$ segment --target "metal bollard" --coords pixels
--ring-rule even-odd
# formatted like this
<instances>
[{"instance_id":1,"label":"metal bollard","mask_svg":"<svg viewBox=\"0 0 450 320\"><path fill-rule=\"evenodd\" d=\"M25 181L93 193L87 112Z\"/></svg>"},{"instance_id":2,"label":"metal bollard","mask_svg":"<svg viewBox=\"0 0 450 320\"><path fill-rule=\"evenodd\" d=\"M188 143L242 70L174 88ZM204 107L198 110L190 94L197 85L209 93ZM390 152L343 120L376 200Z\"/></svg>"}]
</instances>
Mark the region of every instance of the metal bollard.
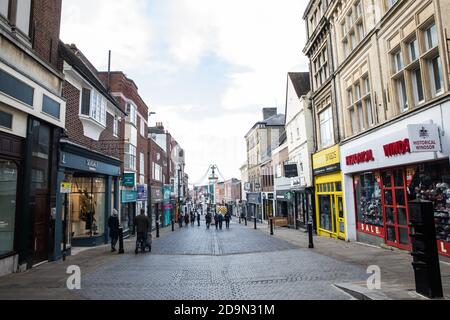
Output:
<instances>
[{"instance_id":1,"label":"metal bollard","mask_svg":"<svg viewBox=\"0 0 450 320\"><path fill-rule=\"evenodd\" d=\"M159 221L157 221L156 224L156 238L159 238L160 236L160 230Z\"/></svg>"},{"instance_id":2,"label":"metal bollard","mask_svg":"<svg viewBox=\"0 0 450 320\"><path fill-rule=\"evenodd\" d=\"M272 217L270 220L270 233L273 237L274 233L274 223Z\"/></svg>"},{"instance_id":3,"label":"metal bollard","mask_svg":"<svg viewBox=\"0 0 450 320\"><path fill-rule=\"evenodd\" d=\"M254 229L257 230L257 218L255 215L254 220Z\"/></svg>"},{"instance_id":4,"label":"metal bollard","mask_svg":"<svg viewBox=\"0 0 450 320\"><path fill-rule=\"evenodd\" d=\"M245 217L245 226L249 225L247 223L247 217Z\"/></svg>"},{"instance_id":5,"label":"metal bollard","mask_svg":"<svg viewBox=\"0 0 450 320\"><path fill-rule=\"evenodd\" d=\"M119 229L119 249L118 254L124 254L124 242L123 233L123 229L121 226Z\"/></svg>"},{"instance_id":6,"label":"metal bollard","mask_svg":"<svg viewBox=\"0 0 450 320\"><path fill-rule=\"evenodd\" d=\"M172 219L171 223L172 227L172 232L176 231L175 230L175 221Z\"/></svg>"},{"instance_id":7,"label":"metal bollard","mask_svg":"<svg viewBox=\"0 0 450 320\"><path fill-rule=\"evenodd\" d=\"M313 249L314 248L313 235L313 227L312 223L308 223L309 242L309 249Z\"/></svg>"}]
</instances>

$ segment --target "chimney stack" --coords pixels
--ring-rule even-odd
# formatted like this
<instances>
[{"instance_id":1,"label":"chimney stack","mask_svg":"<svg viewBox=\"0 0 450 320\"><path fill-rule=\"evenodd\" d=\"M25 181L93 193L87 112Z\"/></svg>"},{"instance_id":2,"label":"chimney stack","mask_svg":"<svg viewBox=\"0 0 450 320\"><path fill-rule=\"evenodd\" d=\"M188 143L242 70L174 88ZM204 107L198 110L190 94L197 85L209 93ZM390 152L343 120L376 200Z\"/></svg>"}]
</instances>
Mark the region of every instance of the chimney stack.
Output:
<instances>
[{"instance_id":1,"label":"chimney stack","mask_svg":"<svg viewBox=\"0 0 450 320\"><path fill-rule=\"evenodd\" d=\"M264 121L276 115L277 115L277 108L263 108L263 119Z\"/></svg>"}]
</instances>

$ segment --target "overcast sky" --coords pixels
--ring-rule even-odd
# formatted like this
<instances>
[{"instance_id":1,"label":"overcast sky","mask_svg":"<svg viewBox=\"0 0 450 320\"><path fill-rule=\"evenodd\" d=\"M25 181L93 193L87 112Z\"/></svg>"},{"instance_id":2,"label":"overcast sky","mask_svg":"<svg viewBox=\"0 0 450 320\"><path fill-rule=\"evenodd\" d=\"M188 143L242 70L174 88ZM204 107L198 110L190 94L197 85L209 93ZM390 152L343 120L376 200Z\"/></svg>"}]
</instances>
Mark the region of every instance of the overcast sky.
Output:
<instances>
[{"instance_id":1,"label":"overcast sky","mask_svg":"<svg viewBox=\"0 0 450 320\"><path fill-rule=\"evenodd\" d=\"M255 122L262 119L262 107L278 107L280 113L284 113L287 72L296 71L308 71L307 60L301 53L307 39L302 17L308 1L304 0L122 0L118 1L102 0L64 0L61 33L62 40L67 43L75 43L98 69L107 70L108 50L112 50L112 70L121 70L138 84L140 94L151 110L158 113L150 119L152 125L161 121L186 151L186 171L190 176L190 183L198 183L210 164L216 164L226 179L234 177L241 178L239 169L245 160L245 135Z\"/></svg>"}]
</instances>

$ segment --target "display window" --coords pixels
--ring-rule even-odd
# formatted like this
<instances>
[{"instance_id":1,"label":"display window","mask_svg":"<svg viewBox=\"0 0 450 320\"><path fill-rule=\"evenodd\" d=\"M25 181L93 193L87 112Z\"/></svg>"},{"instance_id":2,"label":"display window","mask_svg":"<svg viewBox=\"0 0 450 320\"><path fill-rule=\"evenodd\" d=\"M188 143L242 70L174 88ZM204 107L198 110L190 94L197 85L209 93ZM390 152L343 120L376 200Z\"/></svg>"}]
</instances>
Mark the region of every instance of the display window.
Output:
<instances>
[{"instance_id":1,"label":"display window","mask_svg":"<svg viewBox=\"0 0 450 320\"><path fill-rule=\"evenodd\" d=\"M360 231L380 237L384 237L384 223L382 207L382 197L380 183L379 185L380 178L378 173L369 172L354 176L355 196L355 206L357 214L358 228Z\"/></svg>"},{"instance_id":2,"label":"display window","mask_svg":"<svg viewBox=\"0 0 450 320\"><path fill-rule=\"evenodd\" d=\"M74 176L72 180L72 190L70 196L70 233L72 238L83 237L96 237L104 234L105 218L106 188L106 182L104 178L100 177L78 177Z\"/></svg>"},{"instance_id":3,"label":"display window","mask_svg":"<svg viewBox=\"0 0 450 320\"><path fill-rule=\"evenodd\" d=\"M385 238L386 244L406 250L411 249L410 232L408 224L409 218L408 202L417 199L432 201L435 209L434 213L436 228L437 243L440 255L450 256L450 165L447 159L443 161L428 163L359 174L354 176L355 197L358 231Z\"/></svg>"},{"instance_id":4,"label":"display window","mask_svg":"<svg viewBox=\"0 0 450 320\"><path fill-rule=\"evenodd\" d=\"M0 159L0 256L10 253L14 250L14 233L15 227L16 205L18 171L17 164L11 161Z\"/></svg>"}]
</instances>

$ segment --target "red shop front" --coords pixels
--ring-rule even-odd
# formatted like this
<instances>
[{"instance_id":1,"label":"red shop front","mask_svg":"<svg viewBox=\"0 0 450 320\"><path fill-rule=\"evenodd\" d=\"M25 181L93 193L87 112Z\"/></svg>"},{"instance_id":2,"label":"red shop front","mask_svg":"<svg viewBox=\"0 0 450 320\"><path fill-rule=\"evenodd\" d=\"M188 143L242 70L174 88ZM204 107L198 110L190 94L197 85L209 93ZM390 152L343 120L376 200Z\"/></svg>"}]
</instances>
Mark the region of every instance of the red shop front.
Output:
<instances>
[{"instance_id":1,"label":"red shop front","mask_svg":"<svg viewBox=\"0 0 450 320\"><path fill-rule=\"evenodd\" d=\"M409 215L408 202L417 199L428 200L434 202L437 243L440 254L450 257L450 166L448 160L439 161L366 172L353 175L355 207L358 233L364 233L376 237L382 238L387 245L406 250L411 250L410 230L408 226L409 222Z\"/></svg>"}]
</instances>

